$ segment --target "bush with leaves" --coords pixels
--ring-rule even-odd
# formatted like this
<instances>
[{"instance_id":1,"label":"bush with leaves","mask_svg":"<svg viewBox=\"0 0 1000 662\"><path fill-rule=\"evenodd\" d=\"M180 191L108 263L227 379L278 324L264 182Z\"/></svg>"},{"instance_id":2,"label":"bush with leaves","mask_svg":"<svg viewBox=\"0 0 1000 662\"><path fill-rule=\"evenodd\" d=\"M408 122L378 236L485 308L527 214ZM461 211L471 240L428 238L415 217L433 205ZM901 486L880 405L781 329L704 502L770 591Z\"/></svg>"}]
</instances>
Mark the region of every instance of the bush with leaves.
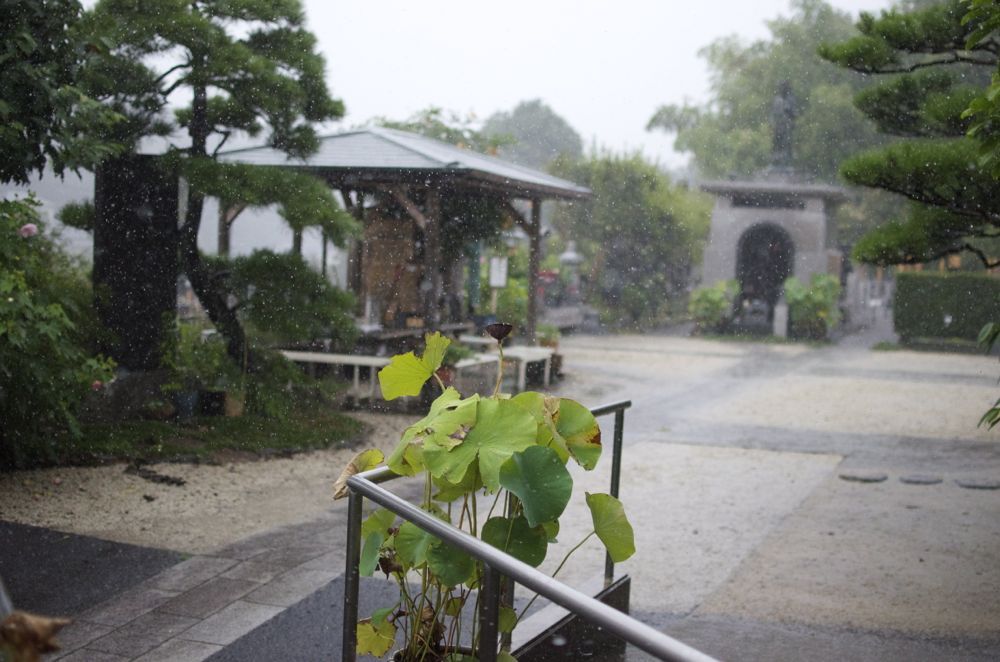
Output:
<instances>
[{"instance_id":1,"label":"bush with leaves","mask_svg":"<svg viewBox=\"0 0 1000 662\"><path fill-rule=\"evenodd\" d=\"M353 347L357 332L351 314L354 304L353 295L335 287L297 255L275 253L268 250L259 250L248 256L235 258L230 262L226 283L228 291L237 293L238 309L246 320L252 339L258 343L284 343L308 341L318 338L331 338L333 348L345 350Z\"/></svg>"},{"instance_id":2,"label":"bush with leaves","mask_svg":"<svg viewBox=\"0 0 1000 662\"><path fill-rule=\"evenodd\" d=\"M792 277L786 280L784 285L789 314L790 336L798 339L823 340L839 320L838 304L840 296L840 283L836 277L826 274L813 274L808 287L796 278Z\"/></svg>"},{"instance_id":3,"label":"bush with leaves","mask_svg":"<svg viewBox=\"0 0 1000 662\"><path fill-rule=\"evenodd\" d=\"M696 289L691 294L688 306L688 312L695 322L699 331L706 332L720 332L729 321L732 315L734 299L739 290L738 283L732 279L718 282L711 286Z\"/></svg>"},{"instance_id":4,"label":"bush with leaves","mask_svg":"<svg viewBox=\"0 0 1000 662\"><path fill-rule=\"evenodd\" d=\"M66 295L67 291L80 291L81 285L69 289L66 284L83 277L72 268L70 261L47 236L33 201L0 201L0 422L0 467L18 466L48 454L43 439L48 432L64 429L79 435L77 416L82 399L93 389L98 390L113 376L113 365L110 360L91 355L77 324L81 312Z\"/></svg>"}]
</instances>

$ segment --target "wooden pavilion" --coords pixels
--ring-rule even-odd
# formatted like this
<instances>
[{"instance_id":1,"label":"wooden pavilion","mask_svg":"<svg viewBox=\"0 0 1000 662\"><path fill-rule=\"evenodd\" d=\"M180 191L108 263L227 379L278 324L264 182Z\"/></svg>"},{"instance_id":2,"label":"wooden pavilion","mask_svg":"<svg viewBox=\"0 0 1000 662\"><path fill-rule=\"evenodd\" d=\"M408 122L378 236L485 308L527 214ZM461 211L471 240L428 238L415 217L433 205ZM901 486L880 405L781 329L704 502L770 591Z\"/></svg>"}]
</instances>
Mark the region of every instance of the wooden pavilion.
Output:
<instances>
[{"instance_id":1,"label":"wooden pavilion","mask_svg":"<svg viewBox=\"0 0 1000 662\"><path fill-rule=\"evenodd\" d=\"M499 204L507 217L525 231L529 241L529 292L526 339L533 344L538 314L538 278L541 256L541 202L546 199L575 200L590 198L590 189L536 170L408 132L384 128L369 128L322 137L318 151L306 160L289 159L283 152L267 147L232 150L222 156L226 161L263 166L300 168L314 174L339 192L347 208L364 227L363 239L351 248L348 265L348 281L361 302L376 300L399 311L419 311L427 328L436 330L449 320L445 294L456 286L442 257L442 198L451 195L480 196ZM527 201L528 205L513 204L518 201ZM523 214L519 208L531 210Z\"/></svg>"}]
</instances>

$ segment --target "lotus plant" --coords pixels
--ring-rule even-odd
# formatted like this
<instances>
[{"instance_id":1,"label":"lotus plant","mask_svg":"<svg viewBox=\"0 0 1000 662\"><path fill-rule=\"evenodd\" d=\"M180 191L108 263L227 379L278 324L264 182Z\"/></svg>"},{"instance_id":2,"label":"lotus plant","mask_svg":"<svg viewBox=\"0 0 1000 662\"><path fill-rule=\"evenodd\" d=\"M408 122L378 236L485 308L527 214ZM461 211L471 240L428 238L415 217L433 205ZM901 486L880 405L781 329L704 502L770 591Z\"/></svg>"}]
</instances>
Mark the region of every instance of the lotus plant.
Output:
<instances>
[{"instance_id":1,"label":"lotus plant","mask_svg":"<svg viewBox=\"0 0 1000 662\"><path fill-rule=\"evenodd\" d=\"M423 477L423 509L532 566L540 566L559 530L559 519L572 498L573 479L566 465L570 460L591 471L601 457L601 433L597 421L587 408L573 400L528 391L512 396L500 392L500 378L491 397L463 396L455 389L438 383L441 390L424 417L403 430L398 444L387 460L379 450L368 450L355 457L339 484L339 496L345 495L346 476L386 463L397 475ZM357 623L357 653L384 657L401 631L404 644L394 658L403 662L470 660L480 642L474 618L470 638L462 639L462 616L478 599L481 568L474 559L384 509L376 509L362 523L361 574L367 577L379 571L399 585L399 599ZM384 399L419 395L427 381L435 376L451 340L436 333L426 335L426 346L421 357L411 352L393 357L378 375ZM616 563L634 554L634 536L620 501L608 494L585 494L594 526L583 541L596 534ZM510 606L501 606L500 632L511 632L520 617ZM507 324L489 330L500 346L511 329ZM501 651L501 659L511 660L510 651Z\"/></svg>"}]
</instances>

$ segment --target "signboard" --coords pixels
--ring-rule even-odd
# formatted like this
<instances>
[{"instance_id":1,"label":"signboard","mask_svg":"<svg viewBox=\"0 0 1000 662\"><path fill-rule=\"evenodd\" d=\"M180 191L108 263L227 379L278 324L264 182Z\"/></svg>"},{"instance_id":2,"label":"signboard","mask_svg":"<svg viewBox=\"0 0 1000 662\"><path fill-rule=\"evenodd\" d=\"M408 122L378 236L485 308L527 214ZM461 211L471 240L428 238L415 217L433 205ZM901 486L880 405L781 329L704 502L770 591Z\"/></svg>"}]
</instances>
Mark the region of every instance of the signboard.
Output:
<instances>
[{"instance_id":1,"label":"signboard","mask_svg":"<svg viewBox=\"0 0 1000 662\"><path fill-rule=\"evenodd\" d=\"M503 288L507 286L508 268L508 257L490 257L489 282L490 288Z\"/></svg>"}]
</instances>

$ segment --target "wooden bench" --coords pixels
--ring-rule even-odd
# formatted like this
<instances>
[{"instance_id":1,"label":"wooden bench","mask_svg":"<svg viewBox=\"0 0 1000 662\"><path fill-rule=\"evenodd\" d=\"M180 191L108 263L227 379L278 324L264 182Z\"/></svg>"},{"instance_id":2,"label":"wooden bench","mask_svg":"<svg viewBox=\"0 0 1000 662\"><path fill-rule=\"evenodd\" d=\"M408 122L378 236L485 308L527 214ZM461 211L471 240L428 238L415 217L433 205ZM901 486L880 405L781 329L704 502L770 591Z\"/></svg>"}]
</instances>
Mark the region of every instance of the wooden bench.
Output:
<instances>
[{"instance_id":1,"label":"wooden bench","mask_svg":"<svg viewBox=\"0 0 1000 662\"><path fill-rule=\"evenodd\" d=\"M283 350L281 353L288 359L294 362L309 365L323 364L328 365L342 365L353 366L353 385L356 393L360 393L360 369L367 366L370 370L368 397L374 399L377 380L375 372L377 368L383 367L391 363L388 358L365 355L335 354L330 353Z\"/></svg>"}]
</instances>

